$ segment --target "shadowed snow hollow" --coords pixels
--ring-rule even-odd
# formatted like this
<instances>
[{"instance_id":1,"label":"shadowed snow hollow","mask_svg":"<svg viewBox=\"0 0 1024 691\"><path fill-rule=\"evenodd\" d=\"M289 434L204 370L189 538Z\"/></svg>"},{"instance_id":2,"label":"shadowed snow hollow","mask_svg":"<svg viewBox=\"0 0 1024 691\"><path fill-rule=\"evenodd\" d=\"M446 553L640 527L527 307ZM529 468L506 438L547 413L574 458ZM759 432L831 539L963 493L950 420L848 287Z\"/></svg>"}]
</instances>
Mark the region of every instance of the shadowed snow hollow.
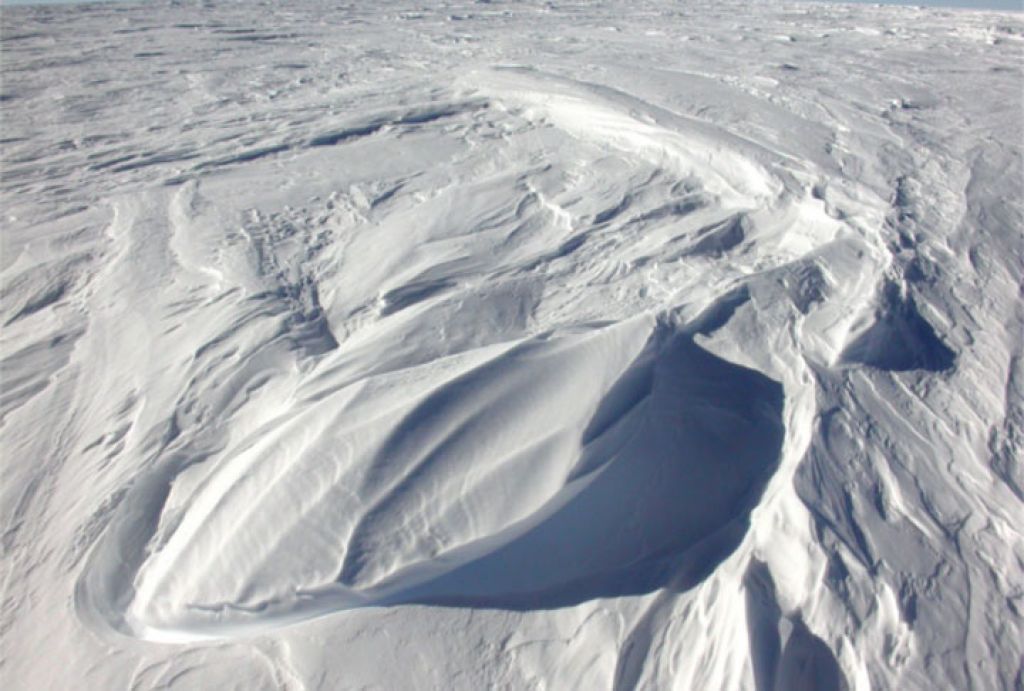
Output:
<instances>
[{"instance_id":1,"label":"shadowed snow hollow","mask_svg":"<svg viewBox=\"0 0 1024 691\"><path fill-rule=\"evenodd\" d=\"M777 382L709 355L684 334L651 333L649 319L527 341L457 373L441 385L417 394L406 381L384 378L322 400L215 469L176 507L174 491L165 511L183 516L139 575L130 621L184 631L251 626L255 612L267 622L362 604L424 602L512 608L559 607L595 598L648 592L667 583L696 544L703 558L722 559L738 540L751 509L778 461L782 442L782 391ZM336 565L338 587L327 587ZM382 408L388 413L371 417L365 411ZM401 398L392 388L402 382Z\"/></svg>"}]
</instances>

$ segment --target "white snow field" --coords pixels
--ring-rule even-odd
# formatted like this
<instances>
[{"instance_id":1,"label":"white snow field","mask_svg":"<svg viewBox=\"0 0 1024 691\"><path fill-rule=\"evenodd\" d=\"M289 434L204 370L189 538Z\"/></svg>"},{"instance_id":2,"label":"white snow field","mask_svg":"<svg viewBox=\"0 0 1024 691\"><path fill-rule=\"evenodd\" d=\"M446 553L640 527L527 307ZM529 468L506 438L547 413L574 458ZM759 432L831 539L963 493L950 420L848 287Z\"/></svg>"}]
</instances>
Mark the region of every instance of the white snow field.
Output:
<instances>
[{"instance_id":1,"label":"white snow field","mask_svg":"<svg viewBox=\"0 0 1024 691\"><path fill-rule=\"evenodd\" d=\"M6 689L676 689L711 690L1022 689L1024 645L1024 14L897 7L727 2L241 2L174 2L13 7L2 9L2 240L0 300L3 597L0 612L0 686Z\"/></svg>"}]
</instances>

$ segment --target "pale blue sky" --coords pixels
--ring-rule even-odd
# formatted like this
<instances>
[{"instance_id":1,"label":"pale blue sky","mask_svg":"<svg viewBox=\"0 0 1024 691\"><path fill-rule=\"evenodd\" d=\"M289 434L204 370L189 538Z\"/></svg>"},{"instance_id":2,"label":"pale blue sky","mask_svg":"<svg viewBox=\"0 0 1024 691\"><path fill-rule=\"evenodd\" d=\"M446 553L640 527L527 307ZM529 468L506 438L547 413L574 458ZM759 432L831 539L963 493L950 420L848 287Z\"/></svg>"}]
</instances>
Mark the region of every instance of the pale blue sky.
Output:
<instances>
[{"instance_id":1,"label":"pale blue sky","mask_svg":"<svg viewBox=\"0 0 1024 691\"><path fill-rule=\"evenodd\" d=\"M994 9L1024 11L1024 0L885 0L881 2L877 0L843 0L849 2L863 4L888 4L911 5L925 5L947 7L957 7L981 9ZM62 4L67 4L83 2L88 0L0 0L0 5Z\"/></svg>"},{"instance_id":2,"label":"pale blue sky","mask_svg":"<svg viewBox=\"0 0 1024 691\"><path fill-rule=\"evenodd\" d=\"M842 0L855 4L884 4L907 5L917 5L943 7L955 7L979 9L992 9L1024 11L1024 0Z\"/></svg>"}]
</instances>

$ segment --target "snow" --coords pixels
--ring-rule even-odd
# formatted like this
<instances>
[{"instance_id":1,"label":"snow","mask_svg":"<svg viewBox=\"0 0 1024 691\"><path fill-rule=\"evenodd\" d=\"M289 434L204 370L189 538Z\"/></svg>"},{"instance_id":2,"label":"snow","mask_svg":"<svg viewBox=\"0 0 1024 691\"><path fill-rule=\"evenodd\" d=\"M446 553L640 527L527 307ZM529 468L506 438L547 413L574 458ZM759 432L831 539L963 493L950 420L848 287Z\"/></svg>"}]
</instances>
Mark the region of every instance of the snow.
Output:
<instances>
[{"instance_id":1,"label":"snow","mask_svg":"<svg viewBox=\"0 0 1024 691\"><path fill-rule=\"evenodd\" d=\"M309 1L274 4L157 2L3 8L0 378L4 592L0 620L0 678L5 688L628 688L733 689L1014 688L1022 683L1024 582L1023 341L1024 116L1020 96L1024 19L1011 13L859 5L700 3L479 3L343 5Z\"/></svg>"}]
</instances>

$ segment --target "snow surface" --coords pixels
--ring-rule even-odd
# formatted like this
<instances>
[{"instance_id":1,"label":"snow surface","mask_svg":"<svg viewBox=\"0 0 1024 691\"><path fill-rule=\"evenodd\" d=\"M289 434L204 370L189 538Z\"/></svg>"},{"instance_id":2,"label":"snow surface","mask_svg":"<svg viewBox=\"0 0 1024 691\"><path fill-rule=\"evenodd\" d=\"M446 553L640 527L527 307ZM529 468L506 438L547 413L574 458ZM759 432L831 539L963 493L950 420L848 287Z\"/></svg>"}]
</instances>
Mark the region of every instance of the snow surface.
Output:
<instances>
[{"instance_id":1,"label":"snow surface","mask_svg":"<svg viewBox=\"0 0 1024 691\"><path fill-rule=\"evenodd\" d=\"M372 4L177 2L3 9L0 403L4 586L0 624L0 679L6 689L88 688L391 689L1020 689L1024 683L1024 368L1023 17L1009 14L889 7L713 2Z\"/></svg>"}]
</instances>

